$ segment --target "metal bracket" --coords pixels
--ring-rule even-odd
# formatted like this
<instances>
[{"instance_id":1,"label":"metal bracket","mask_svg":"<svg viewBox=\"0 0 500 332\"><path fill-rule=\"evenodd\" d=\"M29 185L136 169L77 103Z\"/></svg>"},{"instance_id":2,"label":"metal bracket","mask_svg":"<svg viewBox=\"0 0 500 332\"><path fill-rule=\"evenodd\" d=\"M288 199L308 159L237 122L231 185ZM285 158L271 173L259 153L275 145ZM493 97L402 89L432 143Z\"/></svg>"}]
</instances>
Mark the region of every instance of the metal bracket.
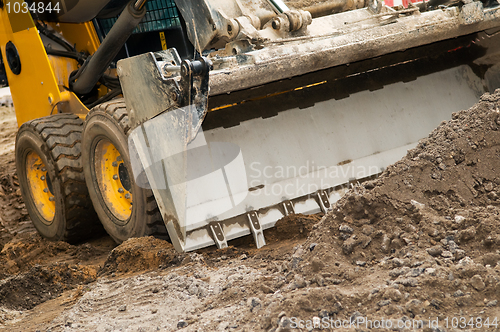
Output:
<instances>
[{"instance_id":1,"label":"metal bracket","mask_svg":"<svg viewBox=\"0 0 500 332\"><path fill-rule=\"evenodd\" d=\"M210 231L211 230L214 241L218 248L219 249L225 248L228 247L227 240L223 231L222 226L220 222L213 222L209 224Z\"/></svg>"},{"instance_id":2,"label":"metal bracket","mask_svg":"<svg viewBox=\"0 0 500 332\"><path fill-rule=\"evenodd\" d=\"M257 249L258 248L260 248L266 244L263 232L263 230L258 217L257 212L253 211L247 214L247 215L249 222L250 227L252 234L253 234Z\"/></svg>"},{"instance_id":3,"label":"metal bracket","mask_svg":"<svg viewBox=\"0 0 500 332\"><path fill-rule=\"evenodd\" d=\"M188 60L186 59L181 62L180 69L181 78L180 85L181 94L180 99L180 106L195 105L199 108L200 118L203 118L203 114L207 109L209 82L209 72L212 67L211 61L201 56L198 60Z\"/></svg>"},{"instance_id":4,"label":"metal bracket","mask_svg":"<svg viewBox=\"0 0 500 332\"><path fill-rule=\"evenodd\" d=\"M327 211L331 206L327 193L324 191L319 191L317 192L317 196L319 203L319 205L323 213L326 213Z\"/></svg>"},{"instance_id":5,"label":"metal bracket","mask_svg":"<svg viewBox=\"0 0 500 332\"><path fill-rule=\"evenodd\" d=\"M294 206L293 205L291 201L287 200L287 201L282 202L285 214L285 215L294 214L295 214Z\"/></svg>"}]
</instances>

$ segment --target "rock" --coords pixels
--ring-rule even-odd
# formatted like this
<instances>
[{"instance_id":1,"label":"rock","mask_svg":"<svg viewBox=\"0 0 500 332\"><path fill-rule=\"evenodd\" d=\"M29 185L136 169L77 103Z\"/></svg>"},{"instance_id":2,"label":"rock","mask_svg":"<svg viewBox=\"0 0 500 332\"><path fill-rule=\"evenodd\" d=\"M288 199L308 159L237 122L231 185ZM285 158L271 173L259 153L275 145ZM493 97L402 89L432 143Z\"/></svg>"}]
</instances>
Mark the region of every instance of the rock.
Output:
<instances>
[{"instance_id":1,"label":"rock","mask_svg":"<svg viewBox=\"0 0 500 332\"><path fill-rule=\"evenodd\" d=\"M405 279L396 280L396 283L400 284L406 287L416 287L418 284L418 280L414 278L403 278Z\"/></svg>"},{"instance_id":2,"label":"rock","mask_svg":"<svg viewBox=\"0 0 500 332\"><path fill-rule=\"evenodd\" d=\"M430 302L430 306L431 304L435 309L439 310L442 304L442 302L438 300L434 299L433 298Z\"/></svg>"},{"instance_id":3,"label":"rock","mask_svg":"<svg viewBox=\"0 0 500 332\"><path fill-rule=\"evenodd\" d=\"M124 312L122 311L126 311L127 307L126 305L123 305L119 307L118 310L119 311Z\"/></svg>"},{"instance_id":4,"label":"rock","mask_svg":"<svg viewBox=\"0 0 500 332\"><path fill-rule=\"evenodd\" d=\"M425 274L432 276L435 276L436 274L436 269L434 268L426 268L425 270Z\"/></svg>"},{"instance_id":5,"label":"rock","mask_svg":"<svg viewBox=\"0 0 500 332\"><path fill-rule=\"evenodd\" d=\"M343 253L347 255L351 254L353 251L358 242L355 235L353 235L346 240L345 240L342 246Z\"/></svg>"},{"instance_id":6,"label":"rock","mask_svg":"<svg viewBox=\"0 0 500 332\"><path fill-rule=\"evenodd\" d=\"M296 269L298 266L298 265L302 260L302 258L298 257L292 257L291 263L291 267L292 269Z\"/></svg>"},{"instance_id":7,"label":"rock","mask_svg":"<svg viewBox=\"0 0 500 332\"><path fill-rule=\"evenodd\" d=\"M359 238L358 242L363 249L364 249L371 243L372 239L371 237L361 234L359 237Z\"/></svg>"},{"instance_id":8,"label":"rock","mask_svg":"<svg viewBox=\"0 0 500 332\"><path fill-rule=\"evenodd\" d=\"M199 290L198 291L198 287L194 284L191 284L188 288L187 290L189 294L190 295L192 296L197 294Z\"/></svg>"},{"instance_id":9,"label":"rock","mask_svg":"<svg viewBox=\"0 0 500 332\"><path fill-rule=\"evenodd\" d=\"M449 251L453 254L455 254L456 250L458 250L458 246L455 241L451 240L449 242L448 240L448 245Z\"/></svg>"},{"instance_id":10,"label":"rock","mask_svg":"<svg viewBox=\"0 0 500 332\"><path fill-rule=\"evenodd\" d=\"M349 321L357 321L355 320L359 317L362 317L363 316L359 311L355 311L350 317Z\"/></svg>"},{"instance_id":11,"label":"rock","mask_svg":"<svg viewBox=\"0 0 500 332\"><path fill-rule=\"evenodd\" d=\"M291 328L291 323L290 319L285 316L283 316L280 320L278 324L278 329L277 327L276 332L285 332L292 331Z\"/></svg>"},{"instance_id":12,"label":"rock","mask_svg":"<svg viewBox=\"0 0 500 332\"><path fill-rule=\"evenodd\" d=\"M389 236L386 234L384 234L382 240L381 248L382 252L387 253L389 253L391 240Z\"/></svg>"},{"instance_id":13,"label":"rock","mask_svg":"<svg viewBox=\"0 0 500 332\"><path fill-rule=\"evenodd\" d=\"M329 317L329 312L326 310L324 309L320 311L318 315L320 318Z\"/></svg>"},{"instance_id":14,"label":"rock","mask_svg":"<svg viewBox=\"0 0 500 332\"><path fill-rule=\"evenodd\" d=\"M479 275L475 275L470 279L470 283L472 287L478 291L480 291L484 290L485 286L485 284L483 281L482 277Z\"/></svg>"},{"instance_id":15,"label":"rock","mask_svg":"<svg viewBox=\"0 0 500 332\"><path fill-rule=\"evenodd\" d=\"M281 312L280 313L278 316L278 319L282 319L280 318L287 316L286 312L285 311L283 311Z\"/></svg>"},{"instance_id":16,"label":"rock","mask_svg":"<svg viewBox=\"0 0 500 332\"><path fill-rule=\"evenodd\" d=\"M493 301L489 301L486 305L486 307L492 307L497 306L498 302L498 300L491 300Z\"/></svg>"},{"instance_id":17,"label":"rock","mask_svg":"<svg viewBox=\"0 0 500 332\"><path fill-rule=\"evenodd\" d=\"M451 251L443 251L441 254L442 257L445 258L451 258L453 257L453 253L452 255Z\"/></svg>"},{"instance_id":18,"label":"rock","mask_svg":"<svg viewBox=\"0 0 500 332\"><path fill-rule=\"evenodd\" d=\"M454 259L456 260L460 260L465 257L465 251L461 249L457 249L454 254Z\"/></svg>"},{"instance_id":19,"label":"rock","mask_svg":"<svg viewBox=\"0 0 500 332\"><path fill-rule=\"evenodd\" d=\"M344 224L339 226L339 231L342 232L352 234L354 232L353 228L352 228L349 226Z\"/></svg>"},{"instance_id":20,"label":"rock","mask_svg":"<svg viewBox=\"0 0 500 332\"><path fill-rule=\"evenodd\" d=\"M411 269L409 273L407 273L407 276L410 277L417 277L421 275L424 271L424 269L422 268L413 268L415 269Z\"/></svg>"},{"instance_id":21,"label":"rock","mask_svg":"<svg viewBox=\"0 0 500 332\"><path fill-rule=\"evenodd\" d=\"M306 282L302 276L297 274L294 277L294 284L296 288L303 288L307 286Z\"/></svg>"},{"instance_id":22,"label":"rock","mask_svg":"<svg viewBox=\"0 0 500 332\"><path fill-rule=\"evenodd\" d=\"M460 265L464 266L468 266L474 264L474 261L469 257L467 256L459 260L457 264Z\"/></svg>"},{"instance_id":23,"label":"rock","mask_svg":"<svg viewBox=\"0 0 500 332\"><path fill-rule=\"evenodd\" d=\"M181 319L182 320L179 320L177 324L177 328L180 329L188 326L188 323L185 321Z\"/></svg>"},{"instance_id":24,"label":"rock","mask_svg":"<svg viewBox=\"0 0 500 332\"><path fill-rule=\"evenodd\" d=\"M309 247L309 250L312 251L314 250L317 245L317 243L311 243Z\"/></svg>"},{"instance_id":25,"label":"rock","mask_svg":"<svg viewBox=\"0 0 500 332\"><path fill-rule=\"evenodd\" d=\"M384 297L393 301L398 302L403 298L403 296L400 291L394 288L390 287L389 289L388 287L384 293Z\"/></svg>"},{"instance_id":26,"label":"rock","mask_svg":"<svg viewBox=\"0 0 500 332\"><path fill-rule=\"evenodd\" d=\"M402 267L404 268L394 268L393 270L389 271L389 275L394 278L396 278L401 275L404 275L410 271L410 268L406 267Z\"/></svg>"},{"instance_id":27,"label":"rock","mask_svg":"<svg viewBox=\"0 0 500 332\"><path fill-rule=\"evenodd\" d=\"M458 239L460 243L466 242L474 238L476 234L476 229L474 226L470 226L470 227L466 229L459 232L458 235Z\"/></svg>"},{"instance_id":28,"label":"rock","mask_svg":"<svg viewBox=\"0 0 500 332\"><path fill-rule=\"evenodd\" d=\"M263 293L266 294L270 294L274 293L274 290L265 284L262 284L260 287Z\"/></svg>"},{"instance_id":29,"label":"rock","mask_svg":"<svg viewBox=\"0 0 500 332\"><path fill-rule=\"evenodd\" d=\"M462 290L458 290L454 292L453 295L455 297L461 297L465 295L463 291Z\"/></svg>"},{"instance_id":30,"label":"rock","mask_svg":"<svg viewBox=\"0 0 500 332\"><path fill-rule=\"evenodd\" d=\"M410 264L410 260L407 258L403 259L397 258L395 258L391 260L393 267L408 267L412 264Z\"/></svg>"},{"instance_id":31,"label":"rock","mask_svg":"<svg viewBox=\"0 0 500 332\"><path fill-rule=\"evenodd\" d=\"M375 230L375 228L373 226L369 225L363 225L362 230L361 228L362 233L368 236L370 236Z\"/></svg>"},{"instance_id":32,"label":"rock","mask_svg":"<svg viewBox=\"0 0 500 332\"><path fill-rule=\"evenodd\" d=\"M261 302L259 298L255 297L252 297L247 300L247 305L251 308L251 312L252 311L261 307Z\"/></svg>"},{"instance_id":33,"label":"rock","mask_svg":"<svg viewBox=\"0 0 500 332\"><path fill-rule=\"evenodd\" d=\"M364 261L356 261L356 263L355 261L356 265L361 266L362 266L362 267L366 265L366 262Z\"/></svg>"},{"instance_id":34,"label":"rock","mask_svg":"<svg viewBox=\"0 0 500 332\"><path fill-rule=\"evenodd\" d=\"M443 251L442 247L440 246L435 246L426 249L427 253L432 256L435 257L440 256Z\"/></svg>"},{"instance_id":35,"label":"rock","mask_svg":"<svg viewBox=\"0 0 500 332\"><path fill-rule=\"evenodd\" d=\"M463 222L465 219L466 218L460 215L455 215L455 219L454 217L455 223L459 224Z\"/></svg>"},{"instance_id":36,"label":"rock","mask_svg":"<svg viewBox=\"0 0 500 332\"><path fill-rule=\"evenodd\" d=\"M413 299L409 301L405 304L406 311L407 310L415 315L419 314L421 311L421 307L422 303L420 300L416 299Z\"/></svg>"},{"instance_id":37,"label":"rock","mask_svg":"<svg viewBox=\"0 0 500 332\"><path fill-rule=\"evenodd\" d=\"M382 300L377 303L377 304L379 307L383 307L388 305L391 304L391 300L389 299L387 300Z\"/></svg>"}]
</instances>

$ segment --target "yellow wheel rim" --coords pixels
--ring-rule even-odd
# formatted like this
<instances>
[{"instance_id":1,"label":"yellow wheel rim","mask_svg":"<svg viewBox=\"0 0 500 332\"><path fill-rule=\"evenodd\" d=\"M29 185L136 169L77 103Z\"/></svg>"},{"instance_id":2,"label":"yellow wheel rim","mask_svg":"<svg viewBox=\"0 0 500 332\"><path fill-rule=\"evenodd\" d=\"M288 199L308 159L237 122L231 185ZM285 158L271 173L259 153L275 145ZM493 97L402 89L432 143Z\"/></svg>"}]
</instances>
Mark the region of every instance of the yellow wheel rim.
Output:
<instances>
[{"instance_id":1,"label":"yellow wheel rim","mask_svg":"<svg viewBox=\"0 0 500 332\"><path fill-rule=\"evenodd\" d=\"M46 222L47 225L54 219L55 213L55 200L50 179L47 173L46 167L39 155L36 152L32 151L28 153L26 160L26 171L29 189L35 205L38 211Z\"/></svg>"},{"instance_id":2,"label":"yellow wheel rim","mask_svg":"<svg viewBox=\"0 0 500 332\"><path fill-rule=\"evenodd\" d=\"M122 221L126 221L130 216L132 212L132 204L133 204L131 188L131 179L128 171L124 163L120 153L110 141L103 139L96 144L95 153L95 171L99 189L107 207L116 218Z\"/></svg>"}]
</instances>

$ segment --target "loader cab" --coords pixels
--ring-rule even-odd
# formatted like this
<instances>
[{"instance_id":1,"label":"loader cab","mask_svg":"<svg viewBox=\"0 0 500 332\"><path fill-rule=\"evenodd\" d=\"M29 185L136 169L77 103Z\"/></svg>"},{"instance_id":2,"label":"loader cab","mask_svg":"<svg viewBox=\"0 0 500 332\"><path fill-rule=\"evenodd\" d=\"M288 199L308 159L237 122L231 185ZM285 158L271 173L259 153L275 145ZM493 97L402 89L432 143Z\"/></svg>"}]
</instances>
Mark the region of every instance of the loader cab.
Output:
<instances>
[{"instance_id":1,"label":"loader cab","mask_svg":"<svg viewBox=\"0 0 500 332\"><path fill-rule=\"evenodd\" d=\"M175 0L149 0L146 4L147 14L135 30L119 53L116 60L138 55L143 53L160 51L169 48L175 47L182 58L193 58L194 52L194 48L188 39L184 19L180 16L174 1ZM122 8L117 4L121 2L125 5L128 1L110 1L108 6L104 8L94 21L95 28L101 40L106 36L117 19ZM118 3L112 6L110 6L114 3Z\"/></svg>"},{"instance_id":2,"label":"loader cab","mask_svg":"<svg viewBox=\"0 0 500 332\"><path fill-rule=\"evenodd\" d=\"M194 49L187 37L184 21L178 12L174 0L149 0L146 4L147 14L117 56L116 60L149 52L153 52L175 47L183 59L193 57ZM61 0L58 7L59 11L45 11L41 14L37 14L37 18L45 22L81 23L92 21L100 40L104 39L122 11L131 0ZM42 0L45 5L49 4L51 0ZM31 1L32 5L37 3Z\"/></svg>"}]
</instances>

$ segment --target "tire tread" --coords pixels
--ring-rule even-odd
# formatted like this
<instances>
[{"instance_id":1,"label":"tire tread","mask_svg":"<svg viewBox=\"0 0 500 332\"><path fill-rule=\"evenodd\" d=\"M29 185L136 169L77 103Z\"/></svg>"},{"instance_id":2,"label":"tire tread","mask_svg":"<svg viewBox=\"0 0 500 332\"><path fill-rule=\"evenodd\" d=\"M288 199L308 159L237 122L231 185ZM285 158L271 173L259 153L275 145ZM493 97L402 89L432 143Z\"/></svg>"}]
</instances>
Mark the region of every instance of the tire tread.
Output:
<instances>
[{"instance_id":1,"label":"tire tread","mask_svg":"<svg viewBox=\"0 0 500 332\"><path fill-rule=\"evenodd\" d=\"M99 226L97 217L93 209L85 182L83 171L80 145L82 137L83 127L83 122L77 115L71 114L57 114L26 122L21 126L20 130L30 130L40 136L48 149L46 154L46 158L51 158L55 167L56 176L61 184L61 193L63 196L63 207L65 219L65 231L61 240L67 241L73 243L81 241L90 237L96 228L91 226Z\"/></svg>"},{"instance_id":2,"label":"tire tread","mask_svg":"<svg viewBox=\"0 0 500 332\"><path fill-rule=\"evenodd\" d=\"M106 116L114 121L121 129L125 136L127 136L130 130L128 113L125 102L122 98L119 98L99 105L95 107L90 111L88 116L94 116L99 115ZM145 236L153 236L164 239L169 239L168 233L153 193L152 189L144 189L146 192L146 212L145 219L146 232Z\"/></svg>"}]
</instances>

